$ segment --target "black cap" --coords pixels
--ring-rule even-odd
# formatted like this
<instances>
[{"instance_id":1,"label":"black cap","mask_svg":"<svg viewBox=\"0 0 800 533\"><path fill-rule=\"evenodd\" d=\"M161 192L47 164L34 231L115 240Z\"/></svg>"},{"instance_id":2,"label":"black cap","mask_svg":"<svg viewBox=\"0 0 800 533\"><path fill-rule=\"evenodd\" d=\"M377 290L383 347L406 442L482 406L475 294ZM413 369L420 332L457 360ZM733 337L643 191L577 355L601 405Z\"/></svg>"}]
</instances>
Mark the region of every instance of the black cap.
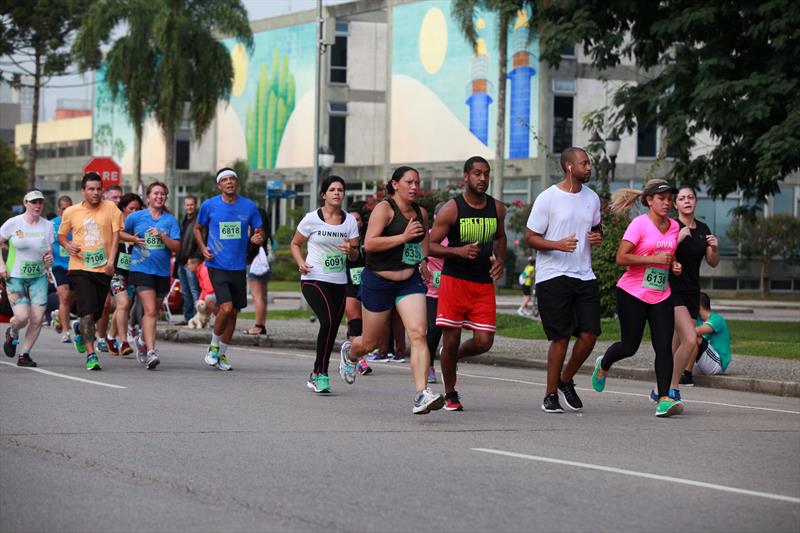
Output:
<instances>
[{"instance_id":1,"label":"black cap","mask_svg":"<svg viewBox=\"0 0 800 533\"><path fill-rule=\"evenodd\" d=\"M658 179L653 179L646 183L642 192L643 195L646 196L668 192L672 192L673 194L677 194L677 189L671 185L665 180Z\"/></svg>"}]
</instances>

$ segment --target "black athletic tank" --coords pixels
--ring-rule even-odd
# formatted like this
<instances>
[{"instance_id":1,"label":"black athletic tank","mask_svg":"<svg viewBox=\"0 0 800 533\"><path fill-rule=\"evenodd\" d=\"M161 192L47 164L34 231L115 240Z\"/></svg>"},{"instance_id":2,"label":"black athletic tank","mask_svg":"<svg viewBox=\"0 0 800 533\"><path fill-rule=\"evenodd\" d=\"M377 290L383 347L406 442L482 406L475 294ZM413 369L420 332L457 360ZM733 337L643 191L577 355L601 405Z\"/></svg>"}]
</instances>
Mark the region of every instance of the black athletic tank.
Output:
<instances>
[{"instance_id":1,"label":"black athletic tank","mask_svg":"<svg viewBox=\"0 0 800 533\"><path fill-rule=\"evenodd\" d=\"M424 237L424 233L411 241L387 250L366 254L366 266L373 271L396 271L414 267L423 259L421 243ZM384 229L380 236L393 236L402 234L405 230L410 221L403 215L392 198L386 200L393 209L393 217L388 225ZM414 202L412 206L416 214L414 220L421 223L425 232L427 231L420 207Z\"/></svg>"},{"instance_id":2,"label":"black athletic tank","mask_svg":"<svg viewBox=\"0 0 800 533\"><path fill-rule=\"evenodd\" d=\"M472 208L464 199L462 194L454 198L457 206L457 217L448 234L448 247L459 247L478 242L480 247L479 255L474 259L450 258L445 259L442 274L479 283L493 283L490 273L491 263L490 259L493 253L493 247L498 221L496 205L495 201L490 195L486 195L486 206L480 209Z\"/></svg>"}]
</instances>

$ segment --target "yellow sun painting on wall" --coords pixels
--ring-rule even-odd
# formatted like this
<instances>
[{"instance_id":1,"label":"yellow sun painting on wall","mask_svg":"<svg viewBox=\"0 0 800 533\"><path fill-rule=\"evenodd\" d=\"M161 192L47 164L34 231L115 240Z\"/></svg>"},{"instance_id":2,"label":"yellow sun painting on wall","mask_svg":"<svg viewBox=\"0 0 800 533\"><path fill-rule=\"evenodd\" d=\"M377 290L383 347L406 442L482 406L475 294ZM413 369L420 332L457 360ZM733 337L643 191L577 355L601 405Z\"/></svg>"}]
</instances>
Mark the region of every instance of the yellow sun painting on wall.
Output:
<instances>
[{"instance_id":1,"label":"yellow sun painting on wall","mask_svg":"<svg viewBox=\"0 0 800 533\"><path fill-rule=\"evenodd\" d=\"M232 92L234 96L240 96L244 92L248 77L248 55L244 46L237 43L231 51L231 58L234 74Z\"/></svg>"},{"instance_id":2,"label":"yellow sun painting on wall","mask_svg":"<svg viewBox=\"0 0 800 533\"><path fill-rule=\"evenodd\" d=\"M438 8L432 8L425 15L420 28L419 41L419 50L420 60L425 70L430 74L434 74L439 71L444 63L448 46L448 33L446 20L442 11Z\"/></svg>"}]
</instances>

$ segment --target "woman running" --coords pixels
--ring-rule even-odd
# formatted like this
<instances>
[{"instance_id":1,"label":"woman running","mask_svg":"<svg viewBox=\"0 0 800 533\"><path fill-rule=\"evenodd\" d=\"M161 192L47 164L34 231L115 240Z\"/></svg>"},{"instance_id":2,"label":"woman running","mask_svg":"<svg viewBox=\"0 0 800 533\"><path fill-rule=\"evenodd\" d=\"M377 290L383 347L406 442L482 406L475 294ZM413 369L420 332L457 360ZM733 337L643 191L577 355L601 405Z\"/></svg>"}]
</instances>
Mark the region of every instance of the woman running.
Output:
<instances>
[{"instance_id":1,"label":"woman running","mask_svg":"<svg viewBox=\"0 0 800 533\"><path fill-rule=\"evenodd\" d=\"M121 239L135 244L130 261L129 283L135 287L137 297L142 303L144 314L142 321L142 335L147 349L146 356L137 347L137 358L146 365L148 369L155 369L160 362L156 348L156 324L158 313L162 309L163 299L170 291L170 260L173 253L180 249L180 227L178 221L164 209L168 194L168 188L164 183L156 181L147 186L146 194L148 209L130 213L125 221Z\"/></svg>"},{"instance_id":2,"label":"woman running","mask_svg":"<svg viewBox=\"0 0 800 533\"><path fill-rule=\"evenodd\" d=\"M38 366L30 357L30 352L39 335L47 305L48 291L48 270L53 262L52 248L54 240L54 227L52 223L41 216L44 203L44 196L39 190L32 190L24 196L23 203L25 210L23 214L10 218L0 226L0 246L7 242L9 246L7 264L0 253L0 275L6 282L6 290L13 313L10 324L5 333L4 350L6 356L13 358L16 354L20 330L27 327L26 333L17 362L17 366L28 367Z\"/></svg>"},{"instance_id":3,"label":"woman running","mask_svg":"<svg viewBox=\"0 0 800 533\"><path fill-rule=\"evenodd\" d=\"M626 230L617 251L616 264L626 267L626 271L618 281L616 290L617 308L622 340L610 346L603 356L597 358L592 379L593 388L600 393L604 390L607 373L615 362L634 355L639 348L646 322L650 325L652 344L655 351L655 366L658 401L655 416L666 417L683 412L683 405L679 399L670 397L669 388L673 367L671 347L674 324L674 313L668 281L670 269L676 276L681 274L681 265L674 260L678 236L678 223L668 217L675 189L664 180L654 179L647 182L642 191L622 189L614 193L610 209L615 212L630 209L638 197L648 212L633 219Z\"/></svg>"},{"instance_id":4,"label":"woman running","mask_svg":"<svg viewBox=\"0 0 800 533\"><path fill-rule=\"evenodd\" d=\"M73 301L67 273L69 261L69 254L65 248L61 247L56 239L53 245L53 252L54 260L51 270L54 279L59 300L59 307L57 315L58 320L53 320L56 332L61 334L61 343L72 343L69 331L70 317L70 308ZM62 220L61 215L68 207L72 206L72 199L65 195L58 198L57 203L59 216L51 220L54 226L54 233L57 234L59 228Z\"/></svg>"},{"instance_id":5,"label":"woman running","mask_svg":"<svg viewBox=\"0 0 800 533\"><path fill-rule=\"evenodd\" d=\"M316 346L316 357L313 369L307 380L307 386L317 393L330 393L328 370L331 351L344 314L346 295L346 260L356 260L359 254L359 231L355 217L341 209L345 192L345 182L340 176L330 176L321 182L320 195L323 201L322 207L305 215L298 226L291 243L291 252L301 274L301 289L304 297L316 315L320 326ZM301 247L307 243L307 256L303 259Z\"/></svg>"},{"instance_id":6,"label":"woman running","mask_svg":"<svg viewBox=\"0 0 800 533\"><path fill-rule=\"evenodd\" d=\"M426 338L428 349L430 356L430 365L427 372L427 383L432 384L437 382L435 367L434 363L436 355L442 336L442 328L436 325L436 319L438 306L439 288L443 266L444 266L444 258L428 257L428 268L431 275L429 280L426 280L427 291L426 294L427 328ZM434 209L434 220L445 203L445 202L439 202ZM445 247L449 244L446 236L440 244Z\"/></svg>"},{"instance_id":7,"label":"woman running","mask_svg":"<svg viewBox=\"0 0 800 533\"><path fill-rule=\"evenodd\" d=\"M429 244L427 213L415 202L420 188L419 173L411 167L403 166L395 170L387 187L387 192L394 197L378 203L370 216L365 239L366 265L361 278L361 294L363 309L363 335L342 344L339 374L349 384L355 383L357 360L371 350L388 331L388 321L392 308L397 308L411 341L411 365L416 392L412 412L416 414L424 414L443 408L444 396L432 393L427 387L427 372L430 365L430 357L426 340L427 319L425 295L427 291L422 278L431 278L427 268L428 242Z\"/></svg>"},{"instance_id":8,"label":"woman running","mask_svg":"<svg viewBox=\"0 0 800 533\"><path fill-rule=\"evenodd\" d=\"M347 336L349 340L362 334L362 307L359 293L361 277L365 264L365 258L363 250L364 228L364 217L360 209L354 204L349 212L356 221L359 232L359 257L353 261L347 260L346 264L347 274L345 315L347 319ZM358 362L358 372L362 375L372 374L372 370L363 356Z\"/></svg>"},{"instance_id":9,"label":"woman running","mask_svg":"<svg viewBox=\"0 0 800 533\"><path fill-rule=\"evenodd\" d=\"M669 281L673 300L675 320L675 329L673 341L674 366L671 385L679 399L680 395L678 390L681 385L693 386L692 372L686 368L696 359L698 347L697 343L696 324L699 314L700 290L699 280L701 263L704 259L712 268L719 264L718 240L711 232L708 226L694 217L697 204L696 190L690 185L683 184L679 187L675 200L675 206L678 212L679 233L676 260L683 266L683 273L679 276L671 275Z\"/></svg>"},{"instance_id":10,"label":"woman running","mask_svg":"<svg viewBox=\"0 0 800 533\"><path fill-rule=\"evenodd\" d=\"M128 330L129 314L131 307L131 295L129 291L132 286L128 282L130 273L131 255L134 247L132 243L126 242L120 242L115 263L115 272L111 281L110 294L113 299L114 312L113 319L116 326L116 335L114 339L107 339L110 348L115 343L118 354L124 356L131 354L133 351L125 335ZM127 193L122 196L118 205L123 215L123 220L127 220L128 216L143 209L143 202L140 196L134 193Z\"/></svg>"}]
</instances>

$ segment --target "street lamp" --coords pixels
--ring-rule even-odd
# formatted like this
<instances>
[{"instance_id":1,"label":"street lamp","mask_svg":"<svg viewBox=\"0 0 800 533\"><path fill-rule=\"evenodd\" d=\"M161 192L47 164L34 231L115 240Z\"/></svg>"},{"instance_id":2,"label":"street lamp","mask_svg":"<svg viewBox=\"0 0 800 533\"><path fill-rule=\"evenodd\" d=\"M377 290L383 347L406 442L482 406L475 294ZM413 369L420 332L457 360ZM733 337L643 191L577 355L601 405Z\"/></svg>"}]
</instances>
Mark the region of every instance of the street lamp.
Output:
<instances>
[{"instance_id":1,"label":"street lamp","mask_svg":"<svg viewBox=\"0 0 800 533\"><path fill-rule=\"evenodd\" d=\"M327 178L333 166L335 159L335 155L326 147L319 147L318 151L317 164L319 171L318 179L313 182L317 185L317 189L313 189L311 192L311 198L318 198L317 194L318 184Z\"/></svg>"},{"instance_id":2,"label":"street lamp","mask_svg":"<svg viewBox=\"0 0 800 533\"><path fill-rule=\"evenodd\" d=\"M607 138L605 142L605 151L610 160L610 171L611 181L613 182L615 178L616 159L620 149L621 142L616 129L612 129L611 133Z\"/></svg>"}]
</instances>

